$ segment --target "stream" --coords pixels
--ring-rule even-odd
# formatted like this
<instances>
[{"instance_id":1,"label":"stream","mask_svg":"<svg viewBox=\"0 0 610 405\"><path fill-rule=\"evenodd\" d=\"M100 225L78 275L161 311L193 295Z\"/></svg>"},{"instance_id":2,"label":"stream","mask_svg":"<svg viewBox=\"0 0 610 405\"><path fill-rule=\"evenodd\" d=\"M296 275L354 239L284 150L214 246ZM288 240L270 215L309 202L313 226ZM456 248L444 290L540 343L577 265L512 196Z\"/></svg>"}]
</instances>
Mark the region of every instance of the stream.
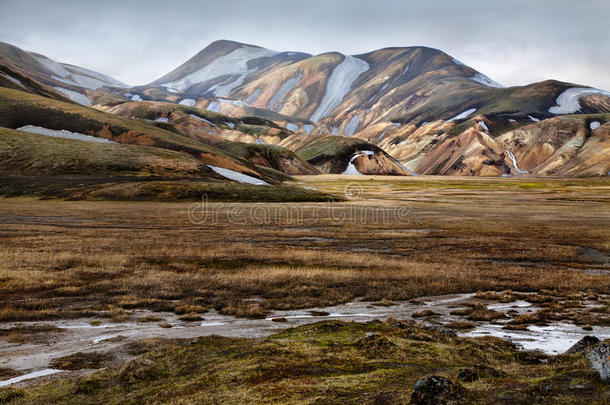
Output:
<instances>
[{"instance_id":1,"label":"stream","mask_svg":"<svg viewBox=\"0 0 610 405\"><path fill-rule=\"evenodd\" d=\"M162 320L153 322L139 322L135 321L99 323L101 318L96 318L27 322L13 322L0 324L0 329L33 326L54 326L62 331L47 332L43 339L34 339L30 342L20 343L9 342L0 337L0 367L10 368L25 373L20 376L0 381L0 387L16 384L25 384L32 379L65 372L49 368L52 359L80 352L119 352L127 342L150 338L193 338L210 335L255 338L267 336L289 328L325 320L337 320L363 322L392 317L399 320L411 319L412 315L423 310L433 310L437 316L416 319L427 325L443 325L454 321L465 320L463 316L449 314L456 309L467 308L466 304L474 301L481 302L474 294L456 294L443 296L420 298L416 300L395 303L390 306L381 306L359 301L322 308L275 311L265 319L246 319L221 314L214 310L204 313L202 321L192 322L180 321L174 313L137 310L132 313L134 318L155 316ZM522 350L538 350L551 355L562 353L585 335L595 335L601 340L610 338L610 327L594 325L592 330L586 331L579 326L563 322L552 323L547 326L529 325L526 330L504 330L501 324L507 320L497 322L474 322L475 328L456 334L467 337L494 336L512 341ZM525 300L506 303L484 301L488 308L513 316L536 312L539 308ZM173 327L160 327L165 322ZM280 323L277 318L284 318Z\"/></svg>"}]
</instances>

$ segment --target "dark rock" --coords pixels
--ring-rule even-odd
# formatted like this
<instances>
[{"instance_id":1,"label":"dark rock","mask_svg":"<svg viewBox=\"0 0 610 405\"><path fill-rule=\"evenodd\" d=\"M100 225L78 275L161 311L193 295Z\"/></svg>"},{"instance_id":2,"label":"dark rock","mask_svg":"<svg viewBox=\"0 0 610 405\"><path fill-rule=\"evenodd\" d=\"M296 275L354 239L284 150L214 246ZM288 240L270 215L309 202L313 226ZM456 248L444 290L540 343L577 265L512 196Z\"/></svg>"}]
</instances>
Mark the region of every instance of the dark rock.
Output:
<instances>
[{"instance_id":1,"label":"dark rock","mask_svg":"<svg viewBox=\"0 0 610 405\"><path fill-rule=\"evenodd\" d=\"M600 341L596 336L585 336L566 351L565 354L572 354L586 351L586 350L600 342Z\"/></svg>"},{"instance_id":2,"label":"dark rock","mask_svg":"<svg viewBox=\"0 0 610 405\"><path fill-rule=\"evenodd\" d=\"M271 318L272 322L275 322L284 323L289 321L284 317L279 317L275 318Z\"/></svg>"},{"instance_id":3,"label":"dark rock","mask_svg":"<svg viewBox=\"0 0 610 405\"><path fill-rule=\"evenodd\" d=\"M590 364L591 369L599 374L601 380L607 383L610 383L610 343L603 342L598 344L586 352L586 357Z\"/></svg>"},{"instance_id":4,"label":"dark rock","mask_svg":"<svg viewBox=\"0 0 610 405\"><path fill-rule=\"evenodd\" d=\"M442 326L432 326L427 328L428 330L439 333L443 336L448 337L457 337L456 333L450 329Z\"/></svg>"},{"instance_id":5,"label":"dark rock","mask_svg":"<svg viewBox=\"0 0 610 405\"><path fill-rule=\"evenodd\" d=\"M313 316L317 316L315 317L322 316L326 316L330 315L330 313L326 311L312 310L309 311L309 313Z\"/></svg>"},{"instance_id":6,"label":"dark rock","mask_svg":"<svg viewBox=\"0 0 610 405\"><path fill-rule=\"evenodd\" d=\"M457 380L465 382L472 382L481 379L481 378L496 377L503 375L503 373L490 367L483 365L474 365L467 368L463 368L458 371Z\"/></svg>"},{"instance_id":7,"label":"dark rock","mask_svg":"<svg viewBox=\"0 0 610 405\"><path fill-rule=\"evenodd\" d=\"M466 396L466 391L459 383L454 383L450 380L446 378L438 376L431 376L418 380L415 384L411 397L410 404L425 405L457 404L465 402Z\"/></svg>"}]
</instances>

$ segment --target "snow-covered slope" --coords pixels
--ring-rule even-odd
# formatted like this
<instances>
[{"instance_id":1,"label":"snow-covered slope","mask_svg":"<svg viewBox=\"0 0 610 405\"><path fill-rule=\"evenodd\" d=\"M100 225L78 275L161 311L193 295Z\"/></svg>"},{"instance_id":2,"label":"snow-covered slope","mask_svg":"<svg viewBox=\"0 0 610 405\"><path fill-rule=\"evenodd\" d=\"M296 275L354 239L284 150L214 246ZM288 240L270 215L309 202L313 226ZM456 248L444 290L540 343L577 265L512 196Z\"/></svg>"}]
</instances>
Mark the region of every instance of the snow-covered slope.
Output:
<instances>
[{"instance_id":1,"label":"snow-covered slope","mask_svg":"<svg viewBox=\"0 0 610 405\"><path fill-rule=\"evenodd\" d=\"M361 74L369 70L369 64L365 61L352 56L345 56L344 60L335 68L329 78L324 96L318 107L309 120L316 122L325 117L329 114L341 103L345 96L351 89L354 82Z\"/></svg>"}]
</instances>

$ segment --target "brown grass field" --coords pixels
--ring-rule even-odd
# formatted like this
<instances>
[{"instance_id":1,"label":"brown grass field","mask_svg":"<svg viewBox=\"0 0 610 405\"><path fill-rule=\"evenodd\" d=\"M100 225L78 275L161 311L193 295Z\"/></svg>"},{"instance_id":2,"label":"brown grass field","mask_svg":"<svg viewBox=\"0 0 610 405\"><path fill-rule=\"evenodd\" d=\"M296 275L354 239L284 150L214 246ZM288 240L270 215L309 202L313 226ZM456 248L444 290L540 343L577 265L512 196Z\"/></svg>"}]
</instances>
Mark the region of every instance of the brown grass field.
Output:
<instances>
[{"instance_id":1,"label":"brown grass field","mask_svg":"<svg viewBox=\"0 0 610 405\"><path fill-rule=\"evenodd\" d=\"M332 305L360 299L391 306L393 301L451 293L478 292L477 297L503 302L526 299L541 308L538 312L514 317L504 328L522 330L528 325L557 321L576 323L586 330L593 325L610 325L608 295L610 288L610 181L606 179L545 179L419 178L318 176L298 178L294 184L343 197L348 201L321 203L128 202L43 200L21 197L0 200L0 323L84 317L121 321L131 319L136 308L175 312L183 321L198 320L210 309L242 317L261 318L274 309L290 309ZM0 403L37 404L157 403L296 403L407 404L416 380L435 373L457 381L462 368L473 368L479 377L461 382L466 391L460 403L569 403L604 404L610 399L610 389L591 372L582 353L551 356L521 351L496 337L459 338L418 322L434 315L422 310L411 320L361 323L330 321L289 329L270 337L253 339L210 337L132 342L124 346L132 361L122 365L113 353L79 352L53 360L53 365L76 374L34 386L0 388ZM503 315L480 304L454 311L464 319L447 326L456 330L469 330L473 321L497 319ZM11 326L0 337L12 344L28 343L45 332L44 326ZM16 375L15 370L0 368L2 379ZM105 368L93 374L77 371L87 368ZM161 318L153 316L140 322L160 322Z\"/></svg>"},{"instance_id":2,"label":"brown grass field","mask_svg":"<svg viewBox=\"0 0 610 405\"><path fill-rule=\"evenodd\" d=\"M72 316L140 307L169 311L184 305L197 305L241 316L261 317L269 310L329 305L361 298L368 300L404 300L421 296L484 290L553 291L557 293L610 292L609 258L610 242L610 184L607 179L581 180L520 180L397 178L357 179L347 182L337 176L316 176L298 180L321 191L346 195L354 201L343 203L284 203L280 204L214 203L203 204L152 202L78 202L21 198L0 201L0 297L0 320L29 320ZM253 297L263 298L260 302L243 301Z\"/></svg>"}]
</instances>

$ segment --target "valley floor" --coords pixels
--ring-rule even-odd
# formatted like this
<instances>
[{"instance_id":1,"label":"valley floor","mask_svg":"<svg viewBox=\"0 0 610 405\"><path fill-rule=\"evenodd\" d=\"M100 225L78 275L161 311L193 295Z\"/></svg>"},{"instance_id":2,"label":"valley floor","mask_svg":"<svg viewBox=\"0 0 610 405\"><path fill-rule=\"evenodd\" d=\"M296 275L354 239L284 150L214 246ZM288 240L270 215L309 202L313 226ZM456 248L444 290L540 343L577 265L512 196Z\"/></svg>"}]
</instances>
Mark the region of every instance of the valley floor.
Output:
<instances>
[{"instance_id":1,"label":"valley floor","mask_svg":"<svg viewBox=\"0 0 610 405\"><path fill-rule=\"evenodd\" d=\"M200 321L211 313L249 318L266 318L276 311L329 306L360 300L386 305L427 296L478 292L479 297L504 302L527 299L541 310L526 317L513 316L508 322L515 331L534 324L561 322L587 328L610 325L607 293L610 289L610 179L382 177L358 176L306 176L297 178L296 185L341 197L348 201L311 203L133 202L64 201L15 198L0 200L0 325L13 325L0 339L26 345L51 331L15 327L16 322L40 323L54 320L83 319L99 323L132 321L142 311L173 313L183 322ZM506 404L544 396L544 384L553 387L547 396L558 395L576 403L608 398L608 390L589 370L582 355L525 361L517 350L491 338L476 340L443 337L419 324L371 323L361 325L331 321L256 339L205 338L188 347L180 340L146 342L128 350L141 356L124 366L114 362L108 371L33 389L0 388L0 399L12 395L17 402L96 402L105 397L111 402L173 401L238 402L250 397L255 402L406 402L416 379L434 373L454 377L458 367L478 363L491 364L506 374L466 385L476 402L503 397ZM473 304L458 329L481 317L493 321L495 314ZM0 366L1 380L23 373ZM585 386L581 391L558 387L572 384ZM148 321L164 328L164 321L152 317ZM435 314L419 314L428 322Z\"/></svg>"}]
</instances>

